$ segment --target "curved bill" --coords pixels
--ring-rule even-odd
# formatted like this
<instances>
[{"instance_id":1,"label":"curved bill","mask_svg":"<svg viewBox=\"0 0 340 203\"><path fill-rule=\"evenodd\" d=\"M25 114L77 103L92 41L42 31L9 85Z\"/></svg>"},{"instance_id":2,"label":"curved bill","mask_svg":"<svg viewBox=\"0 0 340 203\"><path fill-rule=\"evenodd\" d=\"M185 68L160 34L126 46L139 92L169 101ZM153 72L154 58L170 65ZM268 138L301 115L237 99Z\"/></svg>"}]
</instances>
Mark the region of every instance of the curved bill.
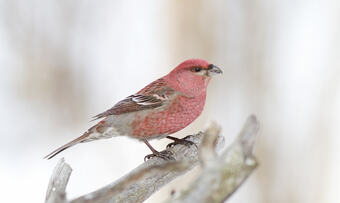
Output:
<instances>
[{"instance_id":1,"label":"curved bill","mask_svg":"<svg viewBox=\"0 0 340 203\"><path fill-rule=\"evenodd\" d=\"M217 75L218 74L222 74L223 73L221 69L218 67L212 64L210 64L208 70L210 76Z\"/></svg>"}]
</instances>

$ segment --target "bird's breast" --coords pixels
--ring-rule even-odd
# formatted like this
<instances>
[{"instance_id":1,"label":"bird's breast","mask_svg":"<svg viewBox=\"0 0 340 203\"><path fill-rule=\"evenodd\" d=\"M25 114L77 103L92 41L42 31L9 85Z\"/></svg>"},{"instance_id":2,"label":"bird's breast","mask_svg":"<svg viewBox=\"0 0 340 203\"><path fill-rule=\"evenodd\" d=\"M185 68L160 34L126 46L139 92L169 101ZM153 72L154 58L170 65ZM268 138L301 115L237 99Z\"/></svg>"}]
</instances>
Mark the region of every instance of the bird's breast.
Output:
<instances>
[{"instance_id":1,"label":"bird's breast","mask_svg":"<svg viewBox=\"0 0 340 203\"><path fill-rule=\"evenodd\" d=\"M131 123L132 131L131 136L141 138L155 138L166 135L171 134L183 129L195 120L201 113L203 111L206 97L204 93L204 95L197 97L193 97L179 96L174 99L165 106L158 109L150 110L148 113L137 115L135 120Z\"/></svg>"}]
</instances>

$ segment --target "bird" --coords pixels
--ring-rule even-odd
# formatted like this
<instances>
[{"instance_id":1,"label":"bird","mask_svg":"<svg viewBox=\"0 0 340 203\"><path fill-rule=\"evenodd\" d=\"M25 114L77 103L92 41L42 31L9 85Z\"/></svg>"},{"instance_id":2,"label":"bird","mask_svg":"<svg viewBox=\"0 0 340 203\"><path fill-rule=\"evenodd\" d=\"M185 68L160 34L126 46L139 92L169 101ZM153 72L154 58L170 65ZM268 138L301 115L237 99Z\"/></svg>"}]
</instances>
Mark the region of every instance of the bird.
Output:
<instances>
[{"instance_id":1,"label":"bird","mask_svg":"<svg viewBox=\"0 0 340 203\"><path fill-rule=\"evenodd\" d=\"M89 129L79 137L56 149L43 158L50 159L65 150L80 143L83 143L120 136L127 136L141 141L145 143L152 153L144 158L148 159L155 156L165 159L171 159L170 155L158 151L151 146L149 141L153 139L169 138L177 143L186 143L183 139L170 136L172 134L185 128L200 116L204 108L206 100L207 89L209 82L214 75L222 74L222 70L218 67L202 59L188 59L181 63L166 75L154 81L136 93L125 98L117 103L111 108L93 117L96 120L101 120Z\"/></svg>"}]
</instances>

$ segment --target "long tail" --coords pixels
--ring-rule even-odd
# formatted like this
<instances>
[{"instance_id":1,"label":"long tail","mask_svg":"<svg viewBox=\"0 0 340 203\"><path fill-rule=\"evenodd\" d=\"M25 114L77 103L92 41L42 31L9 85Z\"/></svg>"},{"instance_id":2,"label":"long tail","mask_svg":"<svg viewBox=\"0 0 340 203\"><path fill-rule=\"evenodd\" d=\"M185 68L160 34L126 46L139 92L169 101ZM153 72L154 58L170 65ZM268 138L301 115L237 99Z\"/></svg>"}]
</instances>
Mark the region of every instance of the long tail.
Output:
<instances>
[{"instance_id":1,"label":"long tail","mask_svg":"<svg viewBox=\"0 0 340 203\"><path fill-rule=\"evenodd\" d=\"M110 138L114 136L118 136L117 131L115 131L113 127L110 127L110 124L105 122L107 121L105 119L93 126L81 136L64 145L53 151L51 153L44 157L44 159L50 159L52 158L61 152L79 143L88 142L101 139L105 139Z\"/></svg>"},{"instance_id":2,"label":"long tail","mask_svg":"<svg viewBox=\"0 0 340 203\"><path fill-rule=\"evenodd\" d=\"M68 148L73 146L84 141L88 138L89 134L89 132L84 133L82 136L81 136L62 146L53 151L49 154L44 157L44 159L50 159L52 158L61 152L67 149Z\"/></svg>"}]
</instances>

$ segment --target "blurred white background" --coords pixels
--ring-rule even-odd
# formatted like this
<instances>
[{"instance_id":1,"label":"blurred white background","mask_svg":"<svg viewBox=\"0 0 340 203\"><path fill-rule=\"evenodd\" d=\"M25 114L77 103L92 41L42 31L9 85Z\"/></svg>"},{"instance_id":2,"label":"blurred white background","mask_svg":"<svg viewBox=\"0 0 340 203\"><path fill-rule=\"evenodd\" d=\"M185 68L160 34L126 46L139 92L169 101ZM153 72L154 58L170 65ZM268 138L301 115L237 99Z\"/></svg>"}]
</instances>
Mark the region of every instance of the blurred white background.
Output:
<instances>
[{"instance_id":1,"label":"blurred white background","mask_svg":"<svg viewBox=\"0 0 340 203\"><path fill-rule=\"evenodd\" d=\"M214 78L210 85L206 107L202 116L186 129L176 134L180 137L202 130L208 121L215 120L223 127L223 134L229 144L237 134L246 118L251 113L256 114L261 122L261 134L257 141L256 154L260 162L259 168L233 196L229 203L301 203L333 203L340 202L340 155L338 151L340 127L340 2L336 0L264 0L214 1L192 0L182 1L166 0L84 1L52 0L0 0L0 110L1 116L0 141L0 189L3 202L42 202L52 170L60 157L64 157L74 170L67 189L68 197L73 198L101 187L120 177L142 162L145 155L149 153L148 148L141 143L127 138L118 138L79 145L48 161L41 159L50 151L78 136L94 123L89 123L90 117L109 108L117 102L165 74L182 61L189 58L203 58L221 67L224 72L224 76ZM167 198L171 190L180 185L186 186L190 181L188 177L181 177L151 198L146 202L159 202ZM163 149L168 141L152 141L156 148Z\"/></svg>"}]
</instances>

